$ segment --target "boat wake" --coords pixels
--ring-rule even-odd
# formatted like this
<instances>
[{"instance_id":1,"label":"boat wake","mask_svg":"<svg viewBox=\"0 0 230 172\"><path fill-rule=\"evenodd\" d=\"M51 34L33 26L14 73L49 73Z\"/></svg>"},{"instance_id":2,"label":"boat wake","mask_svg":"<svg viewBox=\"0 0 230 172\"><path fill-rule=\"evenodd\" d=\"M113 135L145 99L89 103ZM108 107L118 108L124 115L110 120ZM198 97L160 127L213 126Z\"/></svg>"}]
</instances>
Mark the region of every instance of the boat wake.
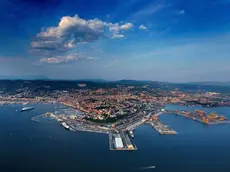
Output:
<instances>
[{"instance_id":1,"label":"boat wake","mask_svg":"<svg viewBox=\"0 0 230 172\"><path fill-rule=\"evenodd\" d=\"M146 167L140 167L139 169L143 170L154 169L155 169L155 166L148 166Z\"/></svg>"}]
</instances>

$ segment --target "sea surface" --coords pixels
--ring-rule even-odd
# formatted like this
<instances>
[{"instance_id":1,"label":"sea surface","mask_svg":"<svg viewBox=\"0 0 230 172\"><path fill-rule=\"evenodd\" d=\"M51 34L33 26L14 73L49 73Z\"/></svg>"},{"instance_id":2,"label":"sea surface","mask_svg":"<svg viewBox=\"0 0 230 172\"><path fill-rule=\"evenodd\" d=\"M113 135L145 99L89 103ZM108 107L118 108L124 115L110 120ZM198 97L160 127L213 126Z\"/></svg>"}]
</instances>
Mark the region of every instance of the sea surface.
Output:
<instances>
[{"instance_id":1,"label":"sea surface","mask_svg":"<svg viewBox=\"0 0 230 172\"><path fill-rule=\"evenodd\" d=\"M138 150L133 152L113 151L109 151L109 144L108 135L84 132L73 132L65 130L62 126L55 121L51 120L45 120L39 123L31 120L32 117L39 115L48 111L55 111L55 105L49 104L34 104L35 110L24 112L16 111L21 109L23 105L6 105L0 106L0 171L7 172L25 171L34 172L116 172L148 171L159 172L230 172L230 124L210 125L206 125L180 116L172 115L164 115L160 117L163 122L171 127L179 133L178 135L161 136L149 125L144 125L135 130L135 140ZM221 107L209 109L198 107L183 107L168 105L165 109L203 109L209 112L215 112L222 115L222 114L230 118L230 107ZM145 168L150 166L155 166L155 168Z\"/></svg>"}]
</instances>

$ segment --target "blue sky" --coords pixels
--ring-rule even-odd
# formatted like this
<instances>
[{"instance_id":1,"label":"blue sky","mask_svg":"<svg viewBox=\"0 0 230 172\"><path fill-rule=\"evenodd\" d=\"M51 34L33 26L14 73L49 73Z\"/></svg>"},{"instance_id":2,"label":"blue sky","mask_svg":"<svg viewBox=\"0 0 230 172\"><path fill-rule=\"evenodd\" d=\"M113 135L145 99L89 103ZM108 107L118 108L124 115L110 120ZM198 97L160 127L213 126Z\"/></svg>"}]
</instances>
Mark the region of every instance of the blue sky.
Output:
<instances>
[{"instance_id":1,"label":"blue sky","mask_svg":"<svg viewBox=\"0 0 230 172\"><path fill-rule=\"evenodd\" d=\"M1 22L0 33L0 75L14 76L33 75L44 75L51 78L67 79L98 78L110 80L128 79L168 81L173 82L204 81L230 81L230 0L108 0L0 0L0 18Z\"/></svg>"}]
</instances>

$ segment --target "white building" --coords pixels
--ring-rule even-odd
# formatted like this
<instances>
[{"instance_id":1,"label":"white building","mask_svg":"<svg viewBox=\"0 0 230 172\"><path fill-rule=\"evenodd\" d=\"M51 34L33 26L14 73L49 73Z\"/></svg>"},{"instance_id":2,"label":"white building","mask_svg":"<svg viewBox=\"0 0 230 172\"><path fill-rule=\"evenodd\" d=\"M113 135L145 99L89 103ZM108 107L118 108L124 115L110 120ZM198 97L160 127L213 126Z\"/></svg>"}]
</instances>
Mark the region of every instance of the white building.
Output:
<instances>
[{"instance_id":1,"label":"white building","mask_svg":"<svg viewBox=\"0 0 230 172\"><path fill-rule=\"evenodd\" d=\"M165 109L161 109L161 112L165 112Z\"/></svg>"},{"instance_id":2,"label":"white building","mask_svg":"<svg viewBox=\"0 0 230 172\"><path fill-rule=\"evenodd\" d=\"M120 149L124 147L122 140L120 137L116 137L115 140L115 147L118 149Z\"/></svg>"}]
</instances>

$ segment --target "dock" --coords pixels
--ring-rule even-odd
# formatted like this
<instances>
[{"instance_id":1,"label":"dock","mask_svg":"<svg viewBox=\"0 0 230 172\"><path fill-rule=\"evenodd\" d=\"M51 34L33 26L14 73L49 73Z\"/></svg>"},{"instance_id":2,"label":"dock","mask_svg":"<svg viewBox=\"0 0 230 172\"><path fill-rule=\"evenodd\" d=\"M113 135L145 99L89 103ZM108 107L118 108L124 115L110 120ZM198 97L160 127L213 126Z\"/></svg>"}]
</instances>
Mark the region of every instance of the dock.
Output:
<instances>
[{"instance_id":1,"label":"dock","mask_svg":"<svg viewBox=\"0 0 230 172\"><path fill-rule=\"evenodd\" d=\"M149 122L156 131L157 131L162 135L173 135L178 134L177 132L168 126L164 124L159 120L153 120Z\"/></svg>"},{"instance_id":2,"label":"dock","mask_svg":"<svg viewBox=\"0 0 230 172\"><path fill-rule=\"evenodd\" d=\"M110 150L126 151L130 151L137 150L137 148L134 142L134 141L129 134L128 131L118 130L120 131L110 131L109 136L109 146Z\"/></svg>"},{"instance_id":3,"label":"dock","mask_svg":"<svg viewBox=\"0 0 230 172\"><path fill-rule=\"evenodd\" d=\"M126 130L130 130L130 131L134 130L140 126L144 124L145 124L146 120L139 120L141 121L137 121L137 122L130 125L126 127Z\"/></svg>"}]
</instances>

